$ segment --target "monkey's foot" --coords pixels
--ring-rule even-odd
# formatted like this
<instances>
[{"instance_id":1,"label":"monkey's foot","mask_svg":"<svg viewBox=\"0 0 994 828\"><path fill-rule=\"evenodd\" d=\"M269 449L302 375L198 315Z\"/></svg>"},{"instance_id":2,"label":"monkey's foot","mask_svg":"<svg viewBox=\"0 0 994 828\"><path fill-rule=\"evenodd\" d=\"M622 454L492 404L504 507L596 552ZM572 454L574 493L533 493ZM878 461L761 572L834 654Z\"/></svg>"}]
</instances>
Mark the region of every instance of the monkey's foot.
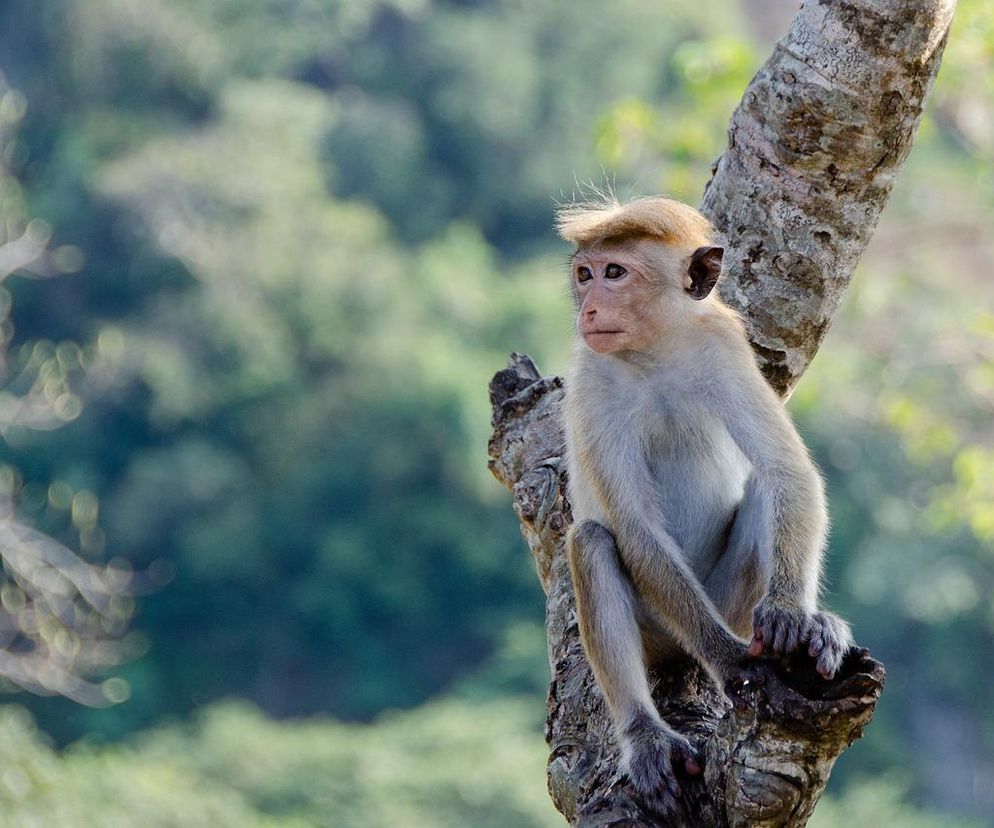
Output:
<instances>
[{"instance_id":1,"label":"monkey's foot","mask_svg":"<svg viewBox=\"0 0 994 828\"><path fill-rule=\"evenodd\" d=\"M816 664L817 672L825 679L832 679L841 666L843 658L852 646L852 639L850 629L847 623L837 616L829 612L822 611L812 614L808 651L809 655L817 659Z\"/></svg>"},{"instance_id":2,"label":"monkey's foot","mask_svg":"<svg viewBox=\"0 0 994 828\"><path fill-rule=\"evenodd\" d=\"M640 715L625 729L622 739L622 761L632 783L647 806L662 816L671 816L677 812L681 791L676 772L694 775L701 773L700 759L688 740L649 715Z\"/></svg>"}]
</instances>

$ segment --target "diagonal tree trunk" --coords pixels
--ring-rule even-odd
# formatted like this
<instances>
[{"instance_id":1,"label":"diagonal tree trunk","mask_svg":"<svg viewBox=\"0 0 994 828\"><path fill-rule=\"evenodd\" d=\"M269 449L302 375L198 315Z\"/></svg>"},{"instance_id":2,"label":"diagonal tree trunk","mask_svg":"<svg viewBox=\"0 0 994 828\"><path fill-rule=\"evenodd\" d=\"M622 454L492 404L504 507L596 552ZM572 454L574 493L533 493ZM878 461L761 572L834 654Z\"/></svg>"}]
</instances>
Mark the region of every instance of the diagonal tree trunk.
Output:
<instances>
[{"instance_id":1,"label":"diagonal tree trunk","mask_svg":"<svg viewBox=\"0 0 994 828\"><path fill-rule=\"evenodd\" d=\"M956 0L808 0L797 13L789 31L749 85L730 123L728 148L715 166L701 208L724 238L726 270L721 296L745 315L754 348L768 381L785 398L811 361L829 325L909 150L945 44ZM684 826L803 826L823 791L835 760L869 721L883 686L884 668L863 650L853 650L833 682L822 682L804 656L787 662L759 661L752 675L721 692L693 663L657 677L656 700L665 717L703 748L705 774L684 785L681 816L669 824ZM547 596L547 630L552 678L548 699L549 789L556 807L576 827L657 825L621 775L609 717L582 651L563 541L572 516L565 496L561 425L562 379L542 377L529 358L513 353L508 368L496 375L490 385L494 429L489 445L491 470L514 494L514 505Z\"/></svg>"}]
</instances>

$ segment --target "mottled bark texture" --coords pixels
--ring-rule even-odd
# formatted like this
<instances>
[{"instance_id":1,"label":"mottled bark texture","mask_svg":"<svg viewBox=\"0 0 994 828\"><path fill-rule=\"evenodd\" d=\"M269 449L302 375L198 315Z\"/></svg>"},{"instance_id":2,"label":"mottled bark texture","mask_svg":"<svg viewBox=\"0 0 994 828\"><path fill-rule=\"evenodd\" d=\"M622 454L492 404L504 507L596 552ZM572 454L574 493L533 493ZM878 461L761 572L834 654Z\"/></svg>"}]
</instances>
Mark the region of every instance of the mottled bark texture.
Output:
<instances>
[{"instance_id":1,"label":"mottled bark texture","mask_svg":"<svg viewBox=\"0 0 994 828\"><path fill-rule=\"evenodd\" d=\"M798 12L789 31L750 84L731 120L726 151L717 162L701 208L724 238L726 271L720 287L722 297L746 316L752 340L769 382L782 394L788 394L810 362L824 336L907 155L938 68L956 0L864 0L848 2L808 0Z\"/></svg>"},{"instance_id":2,"label":"mottled bark texture","mask_svg":"<svg viewBox=\"0 0 994 828\"><path fill-rule=\"evenodd\" d=\"M810 0L798 11L790 30L750 84L730 123L728 148L716 164L701 207L724 238L726 270L721 289L724 299L743 313L764 374L780 394L787 397L816 352L908 152L944 47L956 0ZM697 744L706 759L704 775L684 783L680 816L667 824L682 826L801 826L806 823L825 786L836 757L863 731L883 687L884 669L863 650L853 650L833 682L821 681L804 655L789 661L760 660L747 677L722 692L691 662L657 676L655 697L664 716ZM548 697L549 789L556 807L574 826L648 826L660 823L645 810L618 769L618 753L607 712L582 651L563 541L572 517L565 494L561 423L562 379L542 377L529 358L515 354L490 385L494 429L490 447L490 469L514 494L514 505L547 596L547 629L552 680Z\"/></svg>"}]
</instances>

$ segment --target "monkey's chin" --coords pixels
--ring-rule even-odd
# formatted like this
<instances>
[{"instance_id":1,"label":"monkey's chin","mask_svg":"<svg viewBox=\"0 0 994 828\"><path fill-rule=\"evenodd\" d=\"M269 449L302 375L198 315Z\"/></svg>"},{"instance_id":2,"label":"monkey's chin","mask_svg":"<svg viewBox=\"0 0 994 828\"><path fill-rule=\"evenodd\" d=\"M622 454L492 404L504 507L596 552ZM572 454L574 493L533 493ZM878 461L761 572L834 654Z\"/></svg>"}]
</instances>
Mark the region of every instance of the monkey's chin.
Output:
<instances>
[{"instance_id":1,"label":"monkey's chin","mask_svg":"<svg viewBox=\"0 0 994 828\"><path fill-rule=\"evenodd\" d=\"M621 331L613 331L611 332L595 332L587 333L582 335L585 343L594 352L603 354L612 353L623 349L624 345Z\"/></svg>"}]
</instances>

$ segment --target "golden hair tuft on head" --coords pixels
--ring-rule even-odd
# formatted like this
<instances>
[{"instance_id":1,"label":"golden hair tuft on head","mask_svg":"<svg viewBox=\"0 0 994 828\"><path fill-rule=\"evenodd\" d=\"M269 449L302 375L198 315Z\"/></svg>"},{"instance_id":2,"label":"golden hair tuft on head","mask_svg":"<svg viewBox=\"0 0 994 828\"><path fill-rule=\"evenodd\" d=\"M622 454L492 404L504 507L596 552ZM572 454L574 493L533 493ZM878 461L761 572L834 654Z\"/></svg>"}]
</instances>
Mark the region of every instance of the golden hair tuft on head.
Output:
<instances>
[{"instance_id":1,"label":"golden hair tuft on head","mask_svg":"<svg viewBox=\"0 0 994 828\"><path fill-rule=\"evenodd\" d=\"M707 219L695 209L681 202L663 197L642 197L623 203L610 191L594 190L595 198L587 201L576 201L562 205L556 211L556 228L562 238L580 247L587 247L606 240L624 240L638 238L650 238L669 243L680 242L692 247L711 244L713 234L711 226Z\"/></svg>"}]
</instances>

